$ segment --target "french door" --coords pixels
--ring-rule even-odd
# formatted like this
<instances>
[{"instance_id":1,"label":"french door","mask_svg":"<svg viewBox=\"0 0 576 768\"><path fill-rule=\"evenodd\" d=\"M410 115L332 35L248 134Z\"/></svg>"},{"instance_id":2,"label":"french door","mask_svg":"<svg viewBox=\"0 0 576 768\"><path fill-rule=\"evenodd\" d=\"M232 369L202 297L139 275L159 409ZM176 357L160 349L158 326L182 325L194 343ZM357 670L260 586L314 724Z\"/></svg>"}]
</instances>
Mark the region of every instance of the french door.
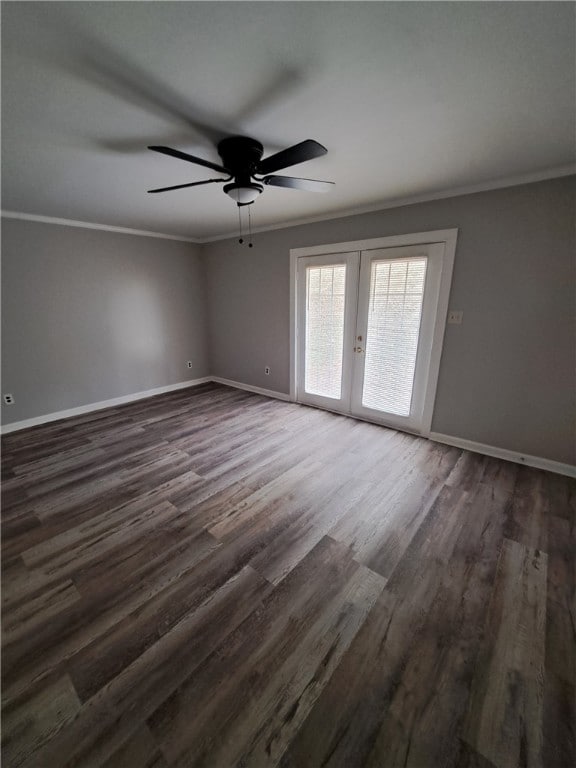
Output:
<instances>
[{"instance_id":1,"label":"french door","mask_svg":"<svg viewBox=\"0 0 576 768\"><path fill-rule=\"evenodd\" d=\"M299 257L297 262L296 369L297 399L301 402L334 410L414 432L422 432L431 356L438 313L444 243L425 244L371 249Z\"/></svg>"}]
</instances>

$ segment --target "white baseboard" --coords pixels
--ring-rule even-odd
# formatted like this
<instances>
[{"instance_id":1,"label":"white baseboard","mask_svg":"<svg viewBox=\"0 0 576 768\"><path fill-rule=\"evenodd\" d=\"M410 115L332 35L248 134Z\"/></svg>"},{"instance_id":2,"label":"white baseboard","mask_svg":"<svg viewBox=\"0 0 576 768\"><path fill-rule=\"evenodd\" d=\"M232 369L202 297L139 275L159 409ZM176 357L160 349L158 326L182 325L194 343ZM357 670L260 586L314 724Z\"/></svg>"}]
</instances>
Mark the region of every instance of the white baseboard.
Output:
<instances>
[{"instance_id":1,"label":"white baseboard","mask_svg":"<svg viewBox=\"0 0 576 768\"><path fill-rule=\"evenodd\" d=\"M530 455L522 454L505 449L475 442L470 440L434 432L431 432L429 436L431 440L463 449L493 457L568 476L576 478L576 466Z\"/></svg>"},{"instance_id":2,"label":"white baseboard","mask_svg":"<svg viewBox=\"0 0 576 768\"><path fill-rule=\"evenodd\" d=\"M215 377L211 377L211 381L235 388L244 390L269 397L285 401L291 401L290 395L283 393L254 386L219 377Z\"/></svg>"},{"instance_id":3,"label":"white baseboard","mask_svg":"<svg viewBox=\"0 0 576 768\"><path fill-rule=\"evenodd\" d=\"M576 478L576 466L570 465L539 457L519 453L501 448L479 443L461 438L434 432L430 432L426 437L431 440L496 458L506 460L563 475ZM212 381L218 383L240 389L285 401L293 400L289 395L275 391L249 385L219 377L212 377Z\"/></svg>"},{"instance_id":4,"label":"white baseboard","mask_svg":"<svg viewBox=\"0 0 576 768\"><path fill-rule=\"evenodd\" d=\"M24 420L3 425L0 429L0 434L6 434L39 425L84 414L133 402L150 397L187 388L212 381L211 377L203 377L194 380L190 380L171 385L164 386L120 397L85 405Z\"/></svg>"},{"instance_id":5,"label":"white baseboard","mask_svg":"<svg viewBox=\"0 0 576 768\"><path fill-rule=\"evenodd\" d=\"M290 395L272 390L266 389L219 377L207 376L111 399L89 404L20 421L2 425L0 429L0 434L6 434L39 425L133 402L143 399L211 382L217 383L284 401L291 401ZM576 466L530 455L522 454L509 450L472 441L462 438L431 431L428 436L430 440L500 459L506 460L563 475L576 478Z\"/></svg>"}]
</instances>

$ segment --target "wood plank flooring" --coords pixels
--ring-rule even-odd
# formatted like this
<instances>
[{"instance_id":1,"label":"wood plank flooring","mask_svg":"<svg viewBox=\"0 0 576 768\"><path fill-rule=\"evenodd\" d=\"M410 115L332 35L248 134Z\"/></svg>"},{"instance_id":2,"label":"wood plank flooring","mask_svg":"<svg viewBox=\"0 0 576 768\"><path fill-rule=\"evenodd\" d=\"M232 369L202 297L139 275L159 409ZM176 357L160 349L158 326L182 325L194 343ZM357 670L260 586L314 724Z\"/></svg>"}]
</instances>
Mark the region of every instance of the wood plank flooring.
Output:
<instances>
[{"instance_id":1,"label":"wood plank flooring","mask_svg":"<svg viewBox=\"0 0 576 768\"><path fill-rule=\"evenodd\" d=\"M3 765L7 767L193 768L388 768L574 768L576 708L575 482L567 478L477 455L348 418L212 384L7 435L2 440Z\"/></svg>"}]
</instances>

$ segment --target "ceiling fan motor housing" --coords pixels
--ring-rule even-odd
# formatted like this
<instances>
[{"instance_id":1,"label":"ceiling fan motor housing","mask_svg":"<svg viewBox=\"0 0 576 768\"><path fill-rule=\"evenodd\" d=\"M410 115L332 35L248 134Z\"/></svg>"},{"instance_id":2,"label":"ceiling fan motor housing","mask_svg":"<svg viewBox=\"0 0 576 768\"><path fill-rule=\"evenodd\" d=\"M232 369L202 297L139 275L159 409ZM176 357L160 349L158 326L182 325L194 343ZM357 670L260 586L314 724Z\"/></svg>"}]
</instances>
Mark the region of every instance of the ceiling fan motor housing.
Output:
<instances>
[{"instance_id":1,"label":"ceiling fan motor housing","mask_svg":"<svg viewBox=\"0 0 576 768\"><path fill-rule=\"evenodd\" d=\"M263 186L252 181L252 177L256 172L263 153L263 145L255 139L239 136L233 136L221 140L218 145L218 151L224 166L234 176L234 182L225 186L222 190L236 201L238 206L251 205L263 190Z\"/></svg>"},{"instance_id":2,"label":"ceiling fan motor housing","mask_svg":"<svg viewBox=\"0 0 576 768\"><path fill-rule=\"evenodd\" d=\"M257 168L263 153L263 145L256 140L248 137L234 136L221 140L218 145L218 152L223 162L224 167L229 170L238 182L246 181L250 184L250 178L257 172Z\"/></svg>"}]
</instances>

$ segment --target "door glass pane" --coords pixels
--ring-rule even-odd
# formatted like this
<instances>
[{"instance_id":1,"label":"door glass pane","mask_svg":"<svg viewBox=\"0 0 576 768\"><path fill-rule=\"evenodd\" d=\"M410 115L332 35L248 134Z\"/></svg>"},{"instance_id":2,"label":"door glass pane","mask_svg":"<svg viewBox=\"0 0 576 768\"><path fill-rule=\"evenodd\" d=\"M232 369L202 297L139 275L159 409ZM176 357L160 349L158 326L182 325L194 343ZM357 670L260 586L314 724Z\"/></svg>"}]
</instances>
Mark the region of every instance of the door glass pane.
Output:
<instances>
[{"instance_id":1,"label":"door glass pane","mask_svg":"<svg viewBox=\"0 0 576 768\"><path fill-rule=\"evenodd\" d=\"M426 272L427 258L419 258L384 260L373 260L371 270L370 293L362 403L364 407L402 416L409 416L410 412Z\"/></svg>"},{"instance_id":2,"label":"door glass pane","mask_svg":"<svg viewBox=\"0 0 576 768\"><path fill-rule=\"evenodd\" d=\"M305 355L305 392L312 394L337 399L341 399L343 352L345 297L346 264L306 268L306 332Z\"/></svg>"}]
</instances>

